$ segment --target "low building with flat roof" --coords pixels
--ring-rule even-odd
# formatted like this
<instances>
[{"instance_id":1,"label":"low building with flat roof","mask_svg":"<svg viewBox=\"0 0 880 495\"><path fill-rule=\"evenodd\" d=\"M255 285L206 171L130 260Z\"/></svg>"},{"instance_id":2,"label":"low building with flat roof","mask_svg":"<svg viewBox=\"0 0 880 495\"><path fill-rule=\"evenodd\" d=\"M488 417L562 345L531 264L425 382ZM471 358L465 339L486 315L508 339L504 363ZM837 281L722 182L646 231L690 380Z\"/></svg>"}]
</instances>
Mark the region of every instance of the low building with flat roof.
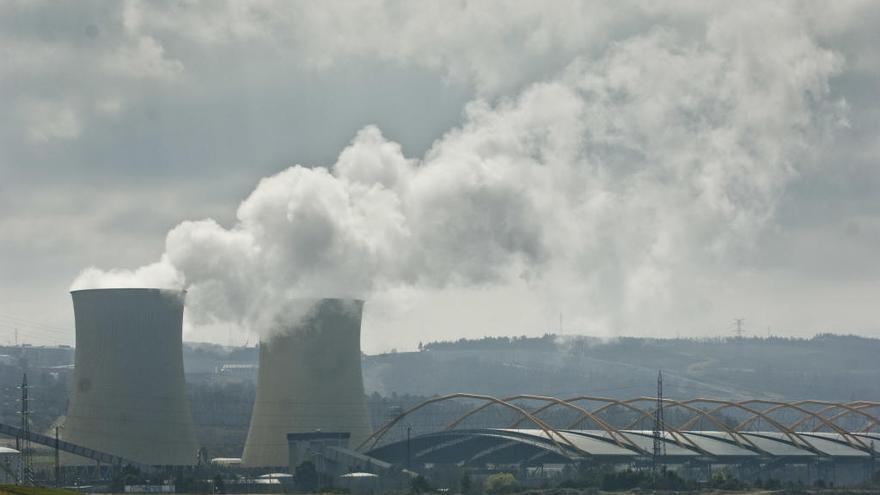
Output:
<instances>
[{"instance_id":1,"label":"low building with flat roof","mask_svg":"<svg viewBox=\"0 0 880 495\"><path fill-rule=\"evenodd\" d=\"M15 484L19 483L22 468L21 453L15 449L0 446L0 484Z\"/></svg>"}]
</instances>

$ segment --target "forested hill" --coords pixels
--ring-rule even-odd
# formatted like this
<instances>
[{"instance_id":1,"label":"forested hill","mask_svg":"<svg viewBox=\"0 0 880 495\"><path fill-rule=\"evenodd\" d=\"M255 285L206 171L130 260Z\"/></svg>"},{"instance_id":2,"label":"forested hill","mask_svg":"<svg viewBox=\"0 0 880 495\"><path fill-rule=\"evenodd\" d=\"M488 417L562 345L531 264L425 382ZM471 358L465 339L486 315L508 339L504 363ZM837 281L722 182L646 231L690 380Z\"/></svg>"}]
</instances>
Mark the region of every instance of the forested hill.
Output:
<instances>
[{"instance_id":1,"label":"forested hill","mask_svg":"<svg viewBox=\"0 0 880 495\"><path fill-rule=\"evenodd\" d=\"M364 366L367 388L384 394L405 393L424 395L465 391L502 395L525 393L566 396L577 395L602 395L620 397L655 394L657 370L664 371L666 395L682 397L698 396L732 398L760 397L793 399L880 400L880 339L824 334L808 339L771 337L765 338L669 339L621 338L606 340L589 337L559 336L549 334L542 337L498 337L448 342L432 342L421 345L421 352L384 354L365 358Z\"/></svg>"}]
</instances>

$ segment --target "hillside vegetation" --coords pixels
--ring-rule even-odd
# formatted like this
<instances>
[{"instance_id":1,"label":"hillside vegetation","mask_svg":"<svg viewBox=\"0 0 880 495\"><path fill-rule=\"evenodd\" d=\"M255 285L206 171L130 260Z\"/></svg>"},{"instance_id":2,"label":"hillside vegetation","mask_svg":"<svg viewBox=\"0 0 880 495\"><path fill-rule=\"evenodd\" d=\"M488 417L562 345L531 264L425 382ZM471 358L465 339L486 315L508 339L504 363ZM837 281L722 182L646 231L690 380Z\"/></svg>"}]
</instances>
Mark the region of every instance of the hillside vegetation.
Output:
<instances>
[{"instance_id":1,"label":"hillside vegetation","mask_svg":"<svg viewBox=\"0 0 880 495\"><path fill-rule=\"evenodd\" d=\"M537 338L492 338L429 343L422 346L422 352L384 354L365 358L364 369L368 388L384 394L444 394L463 390L494 395L525 393L562 396L581 395L600 395L620 398L655 394L657 370L663 370L666 395L670 397L713 397L731 399L756 397L781 399L874 400L880 398L880 340L853 336L820 335L810 339L769 338L715 339L666 339L622 338L603 340L587 337L563 337L550 334Z\"/></svg>"}]
</instances>

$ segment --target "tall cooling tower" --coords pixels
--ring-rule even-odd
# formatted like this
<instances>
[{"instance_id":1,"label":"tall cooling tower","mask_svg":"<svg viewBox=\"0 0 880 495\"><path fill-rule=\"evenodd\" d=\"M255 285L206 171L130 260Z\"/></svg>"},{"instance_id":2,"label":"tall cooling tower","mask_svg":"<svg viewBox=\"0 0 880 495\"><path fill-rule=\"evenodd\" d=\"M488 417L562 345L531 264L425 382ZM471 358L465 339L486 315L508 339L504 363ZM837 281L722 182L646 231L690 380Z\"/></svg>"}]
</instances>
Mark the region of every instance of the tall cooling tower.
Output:
<instances>
[{"instance_id":1,"label":"tall cooling tower","mask_svg":"<svg viewBox=\"0 0 880 495\"><path fill-rule=\"evenodd\" d=\"M371 429L364 391L361 367L360 330L363 301L339 299L296 300L290 323L261 344L258 383L251 421L242 459L243 466L288 466L287 434L311 432L318 430L329 432L349 432L351 436L350 446L356 446L370 435Z\"/></svg>"},{"instance_id":2,"label":"tall cooling tower","mask_svg":"<svg viewBox=\"0 0 880 495\"><path fill-rule=\"evenodd\" d=\"M155 289L82 289L72 292L76 329L75 365L73 387L63 434L64 440L151 465L187 465L195 463L198 447L195 436L190 407L186 396L182 352L182 324L184 292Z\"/></svg>"}]
</instances>

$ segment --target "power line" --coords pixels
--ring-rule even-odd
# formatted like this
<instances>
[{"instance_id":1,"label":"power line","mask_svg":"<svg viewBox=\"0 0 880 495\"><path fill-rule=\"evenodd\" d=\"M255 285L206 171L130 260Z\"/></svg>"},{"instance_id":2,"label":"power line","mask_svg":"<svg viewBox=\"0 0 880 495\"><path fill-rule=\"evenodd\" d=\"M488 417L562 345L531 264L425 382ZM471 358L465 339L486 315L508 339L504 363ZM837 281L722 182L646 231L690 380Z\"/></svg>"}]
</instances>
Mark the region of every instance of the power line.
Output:
<instances>
[{"instance_id":1,"label":"power line","mask_svg":"<svg viewBox=\"0 0 880 495\"><path fill-rule=\"evenodd\" d=\"M66 329L41 322L6 313L0 312L0 333L6 333L10 335L10 339L16 347L26 339L20 339L20 334L24 334L25 337L30 336L31 339L46 341L54 341L59 342L63 340L70 341L74 334L73 330Z\"/></svg>"},{"instance_id":2,"label":"power line","mask_svg":"<svg viewBox=\"0 0 880 495\"><path fill-rule=\"evenodd\" d=\"M35 327L58 332L69 332L70 329L49 324L43 322L6 313L0 312L0 319L3 319L19 323L25 326Z\"/></svg>"}]
</instances>

